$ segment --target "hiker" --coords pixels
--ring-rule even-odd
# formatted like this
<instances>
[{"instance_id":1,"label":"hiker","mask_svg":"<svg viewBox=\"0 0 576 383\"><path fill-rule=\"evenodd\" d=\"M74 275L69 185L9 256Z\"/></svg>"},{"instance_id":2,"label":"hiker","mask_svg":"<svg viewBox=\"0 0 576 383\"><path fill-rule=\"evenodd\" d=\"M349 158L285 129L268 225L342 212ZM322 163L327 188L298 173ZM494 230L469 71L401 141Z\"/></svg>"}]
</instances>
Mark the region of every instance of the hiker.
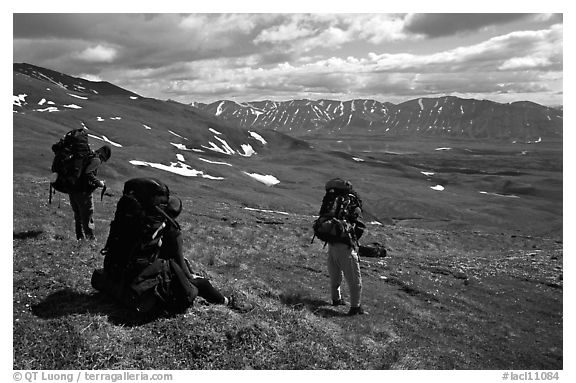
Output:
<instances>
[{"instance_id":1,"label":"hiker","mask_svg":"<svg viewBox=\"0 0 576 383\"><path fill-rule=\"evenodd\" d=\"M368 314L361 305L362 282L358 252L358 242L364 231L365 225L362 221L362 201L350 182L336 177L325 184L326 193L323 199L318 218L315 222L314 229L315 236L327 243L328 247L327 265L330 278L331 297L333 306L347 305L341 294L342 275L346 279L350 292L350 307L348 315L357 315Z\"/></svg>"},{"instance_id":2,"label":"hiker","mask_svg":"<svg viewBox=\"0 0 576 383\"><path fill-rule=\"evenodd\" d=\"M166 260L174 260L184 272L186 276L198 290L197 294L211 304L220 304L228 306L239 311L247 311L251 308L249 304L238 302L234 296L227 297L214 287L208 279L192 273L189 262L183 255L183 242L182 233L179 226L175 225L169 225L163 235L162 244L160 250L159 258ZM182 203L180 199L176 197L170 197L166 211L170 218L174 220L178 217L182 210Z\"/></svg>"},{"instance_id":3,"label":"hiker","mask_svg":"<svg viewBox=\"0 0 576 383\"><path fill-rule=\"evenodd\" d=\"M192 306L197 295L203 298L209 303L225 305L242 312L249 311L252 307L248 304L240 304L235 297L227 297L214 287L209 280L194 274L188 261L184 256L182 235L180 227L176 219L182 211L182 203L179 198L171 195L167 185L154 178L134 178L124 184L123 194L118 203L105 247L101 252L104 256L104 268L95 270L92 277L92 287L114 297L136 311L142 313L182 313Z\"/></svg>"},{"instance_id":4,"label":"hiker","mask_svg":"<svg viewBox=\"0 0 576 383\"><path fill-rule=\"evenodd\" d=\"M74 215L76 239L79 241L85 239L95 241L93 213L94 215L94 206L92 194L96 189L105 187L105 182L97 178L98 170L101 164L108 161L111 156L111 149L108 145L105 145L94 151L95 155L91 157L85 166L83 174L80 177L77 190L68 193L70 202Z\"/></svg>"}]
</instances>

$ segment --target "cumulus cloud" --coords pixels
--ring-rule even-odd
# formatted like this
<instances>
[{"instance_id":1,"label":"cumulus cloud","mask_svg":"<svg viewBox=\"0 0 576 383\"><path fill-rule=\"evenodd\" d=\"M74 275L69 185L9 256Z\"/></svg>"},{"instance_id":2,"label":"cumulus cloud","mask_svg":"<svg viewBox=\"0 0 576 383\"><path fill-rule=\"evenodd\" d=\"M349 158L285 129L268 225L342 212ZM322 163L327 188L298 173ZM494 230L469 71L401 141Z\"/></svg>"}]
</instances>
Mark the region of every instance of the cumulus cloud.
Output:
<instances>
[{"instance_id":1,"label":"cumulus cloud","mask_svg":"<svg viewBox=\"0 0 576 383\"><path fill-rule=\"evenodd\" d=\"M363 57L330 57L317 60L304 60L300 62L282 63L264 68L236 68L224 60L213 60L195 63L193 72L210 76L210 82L204 82L201 75L195 82L179 82L181 93L191 92L216 95L232 92L239 95L266 89L274 89L275 94L322 94L323 98L328 94L334 97L345 97L351 93L364 97L393 93L400 95L450 93L457 91L464 93L477 91L481 93L511 91L518 89L535 91L533 84L543 80L544 73L534 73L525 69L540 70L545 68L561 70L562 54L562 28L555 26L547 30L515 32L493 38L480 43L427 54L393 53L370 53ZM211 72L214 65L221 69L216 73ZM523 71L517 73L504 73L515 69Z\"/></svg>"},{"instance_id":2,"label":"cumulus cloud","mask_svg":"<svg viewBox=\"0 0 576 383\"><path fill-rule=\"evenodd\" d=\"M80 60L92 62L113 62L117 55L117 51L113 48L100 45L95 46L86 48L86 49L76 55Z\"/></svg>"},{"instance_id":3,"label":"cumulus cloud","mask_svg":"<svg viewBox=\"0 0 576 383\"><path fill-rule=\"evenodd\" d=\"M400 15L386 14L309 14L305 15L296 14L286 16L280 19L280 23L263 29L254 40L254 44L279 44L284 43L280 49L296 52L307 52L319 48L330 50L335 50L345 44L360 40L366 43L377 44L386 41L397 41L410 38L410 36L403 32L403 20Z\"/></svg>"}]
</instances>

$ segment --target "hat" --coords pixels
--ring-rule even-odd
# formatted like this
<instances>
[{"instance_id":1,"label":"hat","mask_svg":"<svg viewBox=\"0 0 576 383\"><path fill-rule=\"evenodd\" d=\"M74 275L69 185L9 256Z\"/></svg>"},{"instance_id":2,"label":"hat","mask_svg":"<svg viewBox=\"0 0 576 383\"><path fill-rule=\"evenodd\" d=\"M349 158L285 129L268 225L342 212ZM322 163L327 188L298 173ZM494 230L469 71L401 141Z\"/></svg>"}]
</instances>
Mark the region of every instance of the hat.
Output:
<instances>
[{"instance_id":1,"label":"hat","mask_svg":"<svg viewBox=\"0 0 576 383\"><path fill-rule=\"evenodd\" d=\"M102 161L106 162L111 156L111 150L110 146L106 145L103 145L103 146L95 151L100 157L102 160Z\"/></svg>"},{"instance_id":2,"label":"hat","mask_svg":"<svg viewBox=\"0 0 576 383\"><path fill-rule=\"evenodd\" d=\"M182 210L182 202L179 198L174 196L170 196L166 207L166 213L172 218L177 218L181 212Z\"/></svg>"}]
</instances>

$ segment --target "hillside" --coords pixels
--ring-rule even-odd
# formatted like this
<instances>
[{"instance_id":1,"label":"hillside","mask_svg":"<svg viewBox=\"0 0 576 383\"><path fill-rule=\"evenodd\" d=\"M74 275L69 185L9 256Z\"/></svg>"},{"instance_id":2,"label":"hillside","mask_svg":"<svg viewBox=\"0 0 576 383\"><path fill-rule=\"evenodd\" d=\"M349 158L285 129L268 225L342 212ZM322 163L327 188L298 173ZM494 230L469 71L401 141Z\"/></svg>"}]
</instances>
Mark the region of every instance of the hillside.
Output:
<instances>
[{"instance_id":1,"label":"hillside","mask_svg":"<svg viewBox=\"0 0 576 383\"><path fill-rule=\"evenodd\" d=\"M13 267L14 369L563 369L563 188L562 135L551 134L519 140L441 135L389 135L343 125L338 134L323 134L324 125L303 135L283 128L245 126L241 119L226 120L223 106L220 115L194 106L142 97L112 84L94 83L35 67L15 64L13 82L13 194L14 198ZM255 304L256 309L246 315L198 302L187 314L168 318L139 318L90 288L90 272L103 264L100 254L124 181L137 176L160 177L186 203L180 222L184 229L186 254L198 271L210 277L216 285ZM384 243L390 254L385 258L362 259L364 302L371 315L354 319L344 315L347 309L330 307L323 243L311 242L311 225L324 192L323 183L334 175L350 179L362 196L369 229L364 240ZM112 195L96 201L96 243L92 246L74 242L72 211L65 195L57 194L52 204L47 204L52 144L71 128L87 127L93 149L105 143L112 146L113 156L100 172ZM375 121L399 107L367 101ZM313 112L328 119L339 106L317 107ZM402 104L402 109L418 113L419 100ZM517 107L542 112L541 106L521 102ZM263 112L275 103L263 101L252 105ZM421 100L423 106L432 108L438 100ZM356 112L362 102L345 104ZM311 112L302 121L315 121ZM371 115L363 114L356 127Z\"/></svg>"},{"instance_id":2,"label":"hillside","mask_svg":"<svg viewBox=\"0 0 576 383\"><path fill-rule=\"evenodd\" d=\"M213 199L208 194L193 195L177 188L186 208L180 220L185 234L185 253L195 268L225 292L236 294L257 307L245 315L222 307L203 304L201 298L186 315L164 318L140 318L90 288L90 274L103 263L98 250L103 246L116 201L115 197L96 202L96 242L93 246L75 244L70 209L65 199L48 206L45 179L25 176L14 180L14 194L20 205L14 216L14 369L189 369L452 369L555 370L563 368L562 309L562 244L550 238L464 230L425 229L408 226L370 226L365 240L385 242L390 255L385 258L363 258L361 263L364 286L363 302L371 315L352 318L346 317L347 307L331 307L323 243L310 243L312 216L247 208L238 203Z\"/></svg>"}]
</instances>

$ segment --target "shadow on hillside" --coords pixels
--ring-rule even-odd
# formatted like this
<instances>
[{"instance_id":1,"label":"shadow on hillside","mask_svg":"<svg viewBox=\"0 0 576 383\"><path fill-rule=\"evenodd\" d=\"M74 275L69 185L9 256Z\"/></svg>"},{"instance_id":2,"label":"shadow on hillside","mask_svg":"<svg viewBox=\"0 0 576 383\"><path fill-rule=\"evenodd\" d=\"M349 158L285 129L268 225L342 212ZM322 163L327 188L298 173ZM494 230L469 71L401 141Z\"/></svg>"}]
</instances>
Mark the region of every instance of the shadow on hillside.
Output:
<instances>
[{"instance_id":1,"label":"shadow on hillside","mask_svg":"<svg viewBox=\"0 0 576 383\"><path fill-rule=\"evenodd\" d=\"M306 309L310 311L315 315L323 317L329 317L346 316L346 313L337 310L331 307L324 307L327 306L332 306L329 302L315 298L310 297L306 297L299 294L280 294L280 301L284 304L291 307L296 310Z\"/></svg>"},{"instance_id":2,"label":"shadow on hillside","mask_svg":"<svg viewBox=\"0 0 576 383\"><path fill-rule=\"evenodd\" d=\"M16 233L17 232L13 232L13 239L19 239L23 240L36 238L45 233L41 230L27 230L29 231L24 231Z\"/></svg>"},{"instance_id":3,"label":"shadow on hillside","mask_svg":"<svg viewBox=\"0 0 576 383\"><path fill-rule=\"evenodd\" d=\"M41 302L32 306L32 313L40 318L47 319L59 318L76 314L91 314L106 315L111 323L116 325L131 326L137 326L152 322L160 317L160 314L148 314L144 315L124 307L106 295L99 292L91 293L83 293L67 288L53 293L48 296Z\"/></svg>"}]
</instances>

